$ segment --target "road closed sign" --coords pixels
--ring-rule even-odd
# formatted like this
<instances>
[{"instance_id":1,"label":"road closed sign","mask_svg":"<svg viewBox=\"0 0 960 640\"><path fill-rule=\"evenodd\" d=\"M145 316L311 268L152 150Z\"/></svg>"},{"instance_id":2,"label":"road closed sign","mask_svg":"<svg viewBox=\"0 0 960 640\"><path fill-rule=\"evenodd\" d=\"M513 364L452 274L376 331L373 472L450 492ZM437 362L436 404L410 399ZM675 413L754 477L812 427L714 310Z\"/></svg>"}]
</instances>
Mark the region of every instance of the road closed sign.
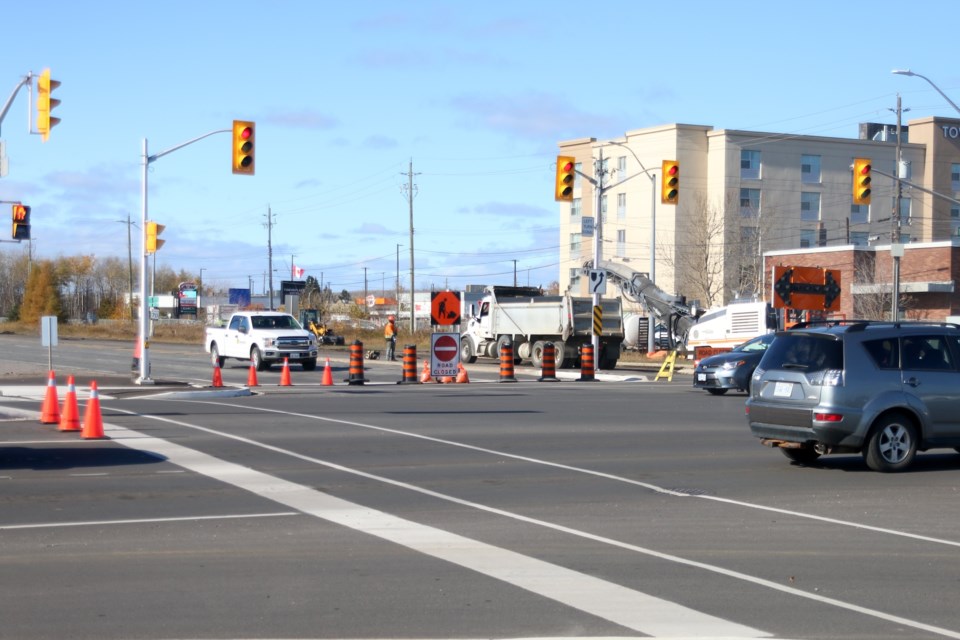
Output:
<instances>
[{"instance_id":1,"label":"road closed sign","mask_svg":"<svg viewBox=\"0 0 960 640\"><path fill-rule=\"evenodd\" d=\"M456 376L458 372L458 366L460 361L459 334L453 333L433 333L431 340L431 376L438 377Z\"/></svg>"}]
</instances>

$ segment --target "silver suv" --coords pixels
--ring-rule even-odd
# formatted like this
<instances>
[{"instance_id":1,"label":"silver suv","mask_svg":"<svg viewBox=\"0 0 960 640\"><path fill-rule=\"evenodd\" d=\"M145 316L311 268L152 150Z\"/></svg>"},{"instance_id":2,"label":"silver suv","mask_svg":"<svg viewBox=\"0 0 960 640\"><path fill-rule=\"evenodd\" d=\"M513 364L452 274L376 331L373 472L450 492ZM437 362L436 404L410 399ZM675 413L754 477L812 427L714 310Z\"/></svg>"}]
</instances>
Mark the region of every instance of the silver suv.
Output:
<instances>
[{"instance_id":1,"label":"silver suv","mask_svg":"<svg viewBox=\"0 0 960 640\"><path fill-rule=\"evenodd\" d=\"M806 325L778 333L755 370L746 409L751 432L767 446L777 447L792 461L809 464L828 453L861 453L870 469L886 472L905 470L913 461L917 452L935 448L960 448L960 326L939 323L856 321L849 320L816 326Z\"/></svg>"}]
</instances>

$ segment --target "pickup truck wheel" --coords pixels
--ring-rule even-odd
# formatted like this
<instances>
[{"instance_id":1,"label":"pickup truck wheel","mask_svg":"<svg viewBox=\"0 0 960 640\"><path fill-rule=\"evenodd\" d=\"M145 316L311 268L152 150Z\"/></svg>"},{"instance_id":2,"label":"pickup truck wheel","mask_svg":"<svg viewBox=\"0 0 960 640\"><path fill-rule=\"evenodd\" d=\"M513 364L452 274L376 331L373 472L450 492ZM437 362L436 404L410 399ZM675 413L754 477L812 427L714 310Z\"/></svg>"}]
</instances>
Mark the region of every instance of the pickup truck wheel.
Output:
<instances>
[{"instance_id":1,"label":"pickup truck wheel","mask_svg":"<svg viewBox=\"0 0 960 640\"><path fill-rule=\"evenodd\" d=\"M461 361L470 364L476 362L477 358L473 348L471 340L465 336L461 338L460 345L460 355Z\"/></svg>"},{"instance_id":2,"label":"pickup truck wheel","mask_svg":"<svg viewBox=\"0 0 960 640\"><path fill-rule=\"evenodd\" d=\"M215 342L211 344L210 350L212 365L222 369L224 365L227 358L219 355L218 345Z\"/></svg>"},{"instance_id":3,"label":"pickup truck wheel","mask_svg":"<svg viewBox=\"0 0 960 640\"><path fill-rule=\"evenodd\" d=\"M251 350L250 359L251 365L253 365L257 371L264 371L270 366L263 359L261 352L257 346L253 346Z\"/></svg>"},{"instance_id":4,"label":"pickup truck wheel","mask_svg":"<svg viewBox=\"0 0 960 640\"><path fill-rule=\"evenodd\" d=\"M310 358L312 359L302 360L301 364L304 371L312 371L316 369L317 363L316 359Z\"/></svg>"}]
</instances>

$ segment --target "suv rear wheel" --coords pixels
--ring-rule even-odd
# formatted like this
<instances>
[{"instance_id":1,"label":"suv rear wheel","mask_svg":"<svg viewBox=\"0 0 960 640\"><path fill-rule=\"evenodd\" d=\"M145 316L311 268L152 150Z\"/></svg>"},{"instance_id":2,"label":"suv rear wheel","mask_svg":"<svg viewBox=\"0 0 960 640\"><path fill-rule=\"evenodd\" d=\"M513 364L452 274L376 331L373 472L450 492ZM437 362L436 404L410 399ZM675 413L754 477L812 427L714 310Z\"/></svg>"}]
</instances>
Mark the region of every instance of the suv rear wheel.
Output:
<instances>
[{"instance_id":1,"label":"suv rear wheel","mask_svg":"<svg viewBox=\"0 0 960 640\"><path fill-rule=\"evenodd\" d=\"M873 427L868 438L863 454L864 459L868 467L874 471L887 472L895 472L904 470L912 464L917 451L917 430L912 421L907 416L900 414L891 414L880 419Z\"/></svg>"}]
</instances>

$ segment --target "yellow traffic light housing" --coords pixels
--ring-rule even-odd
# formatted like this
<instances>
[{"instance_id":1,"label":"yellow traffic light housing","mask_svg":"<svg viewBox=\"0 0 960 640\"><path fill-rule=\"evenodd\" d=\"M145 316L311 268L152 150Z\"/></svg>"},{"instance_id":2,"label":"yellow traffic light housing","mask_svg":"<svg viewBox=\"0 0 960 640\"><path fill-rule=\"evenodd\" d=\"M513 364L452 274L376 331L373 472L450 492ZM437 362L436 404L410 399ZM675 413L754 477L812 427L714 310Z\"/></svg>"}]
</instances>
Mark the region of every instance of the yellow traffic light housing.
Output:
<instances>
[{"instance_id":1,"label":"yellow traffic light housing","mask_svg":"<svg viewBox=\"0 0 960 640\"><path fill-rule=\"evenodd\" d=\"M153 254L162 247L165 242L165 240L159 238L159 235L164 231L165 226L153 221L148 221L146 227L146 254Z\"/></svg>"},{"instance_id":2,"label":"yellow traffic light housing","mask_svg":"<svg viewBox=\"0 0 960 640\"><path fill-rule=\"evenodd\" d=\"M575 158L568 156L557 156L555 190L555 201L562 201L573 202L573 187L575 179Z\"/></svg>"},{"instance_id":3,"label":"yellow traffic light housing","mask_svg":"<svg viewBox=\"0 0 960 640\"><path fill-rule=\"evenodd\" d=\"M871 182L872 164L870 159L862 158L855 158L853 168L853 189L852 194L853 200L853 204L860 205L869 205L871 201Z\"/></svg>"},{"instance_id":4,"label":"yellow traffic light housing","mask_svg":"<svg viewBox=\"0 0 960 640\"><path fill-rule=\"evenodd\" d=\"M30 229L30 217L31 207L18 203L12 204L12 240L31 240Z\"/></svg>"},{"instance_id":5,"label":"yellow traffic light housing","mask_svg":"<svg viewBox=\"0 0 960 640\"><path fill-rule=\"evenodd\" d=\"M51 94L53 90L60 86L61 82L51 79L50 74L50 68L43 70L38 79L37 86L38 90L37 109L37 130L41 134L43 143L48 140L51 128L59 124L60 119L51 115L52 110L62 102L60 100L52 98Z\"/></svg>"},{"instance_id":6,"label":"yellow traffic light housing","mask_svg":"<svg viewBox=\"0 0 960 640\"><path fill-rule=\"evenodd\" d=\"M677 204L679 195L679 175L680 171L678 162L674 160L664 160L662 164L661 195L661 202L664 204Z\"/></svg>"},{"instance_id":7,"label":"yellow traffic light housing","mask_svg":"<svg viewBox=\"0 0 960 640\"><path fill-rule=\"evenodd\" d=\"M232 172L235 174L254 175L255 171L255 123L250 121L240 121L234 120L233 125L232 150Z\"/></svg>"}]
</instances>

